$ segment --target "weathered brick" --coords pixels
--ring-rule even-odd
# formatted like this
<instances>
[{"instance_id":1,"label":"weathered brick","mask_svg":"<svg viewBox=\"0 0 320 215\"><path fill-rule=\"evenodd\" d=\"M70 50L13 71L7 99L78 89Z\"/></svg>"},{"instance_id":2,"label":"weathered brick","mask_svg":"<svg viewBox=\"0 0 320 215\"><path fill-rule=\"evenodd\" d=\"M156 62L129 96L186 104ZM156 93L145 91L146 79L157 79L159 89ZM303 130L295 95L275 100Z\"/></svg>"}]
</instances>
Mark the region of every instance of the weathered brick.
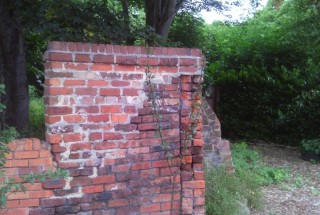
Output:
<instances>
[{"instance_id":1,"label":"weathered brick","mask_svg":"<svg viewBox=\"0 0 320 215\"><path fill-rule=\"evenodd\" d=\"M114 56L112 55L94 55L93 60L94 63L114 63Z\"/></svg>"},{"instance_id":2,"label":"weathered brick","mask_svg":"<svg viewBox=\"0 0 320 215\"><path fill-rule=\"evenodd\" d=\"M155 212L160 211L160 203L153 203L155 204L146 205L142 205L141 207L141 211L142 213L151 212Z\"/></svg>"},{"instance_id":3,"label":"weathered brick","mask_svg":"<svg viewBox=\"0 0 320 215\"><path fill-rule=\"evenodd\" d=\"M42 184L44 189L55 189L62 188L66 185L66 181L62 179L49 179L45 180Z\"/></svg>"},{"instance_id":4,"label":"weathered brick","mask_svg":"<svg viewBox=\"0 0 320 215\"><path fill-rule=\"evenodd\" d=\"M85 203L81 204L81 210L84 211L89 211L99 209L101 209L105 207L105 203L103 202L95 202L93 203Z\"/></svg>"},{"instance_id":5,"label":"weathered brick","mask_svg":"<svg viewBox=\"0 0 320 215\"><path fill-rule=\"evenodd\" d=\"M65 204L66 200L62 198L55 198L53 199L41 199L40 203L41 207L45 208L50 207L52 207L61 206Z\"/></svg>"},{"instance_id":6,"label":"weathered brick","mask_svg":"<svg viewBox=\"0 0 320 215\"><path fill-rule=\"evenodd\" d=\"M93 178L93 184L105 184L114 183L115 181L115 176L113 175L110 175L106 176L99 176L95 178Z\"/></svg>"}]
</instances>

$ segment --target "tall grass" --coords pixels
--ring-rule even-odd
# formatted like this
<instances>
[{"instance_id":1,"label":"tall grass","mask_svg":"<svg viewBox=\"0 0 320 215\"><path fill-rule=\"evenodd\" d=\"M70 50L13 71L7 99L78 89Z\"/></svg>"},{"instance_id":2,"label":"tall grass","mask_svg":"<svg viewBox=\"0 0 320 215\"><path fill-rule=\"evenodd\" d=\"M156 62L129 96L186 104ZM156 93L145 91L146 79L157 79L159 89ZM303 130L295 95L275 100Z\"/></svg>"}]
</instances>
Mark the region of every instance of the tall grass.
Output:
<instances>
[{"instance_id":1,"label":"tall grass","mask_svg":"<svg viewBox=\"0 0 320 215\"><path fill-rule=\"evenodd\" d=\"M33 86L29 86L29 94L30 98L29 107L29 120L31 133L30 136L32 137L36 137L40 139L44 139L45 133L45 116L44 111L45 111L43 98L38 94L36 90Z\"/></svg>"},{"instance_id":2,"label":"tall grass","mask_svg":"<svg viewBox=\"0 0 320 215\"><path fill-rule=\"evenodd\" d=\"M234 164L235 173L229 173L224 166L216 167L206 165L205 173L206 185L206 215L239 215L241 210L246 206L250 208L261 208L262 205L263 195L260 187L280 182L288 179L288 170L281 168L268 167L263 163L260 155L257 151L249 149L246 143L241 143L233 145L231 148L233 161Z\"/></svg>"}]
</instances>

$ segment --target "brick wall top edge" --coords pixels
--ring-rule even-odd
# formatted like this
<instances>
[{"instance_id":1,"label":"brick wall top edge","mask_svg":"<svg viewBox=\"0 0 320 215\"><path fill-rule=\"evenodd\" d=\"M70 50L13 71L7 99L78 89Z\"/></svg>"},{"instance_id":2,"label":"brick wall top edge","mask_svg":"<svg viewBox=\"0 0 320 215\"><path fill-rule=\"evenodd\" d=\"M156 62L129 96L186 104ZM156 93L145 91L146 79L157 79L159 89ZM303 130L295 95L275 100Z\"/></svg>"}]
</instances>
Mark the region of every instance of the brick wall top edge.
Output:
<instances>
[{"instance_id":1,"label":"brick wall top edge","mask_svg":"<svg viewBox=\"0 0 320 215\"><path fill-rule=\"evenodd\" d=\"M137 46L125 46L121 45L99 44L95 44L75 42L65 42L53 41L48 43L48 51L61 52L71 52L94 53L117 54L129 54L147 55L149 52L150 56L154 56L153 55L157 56L161 55L170 56L183 56L202 57L202 52L200 49L192 48L193 49L187 48L183 48L161 47L152 47L148 48L148 51L145 47Z\"/></svg>"}]
</instances>

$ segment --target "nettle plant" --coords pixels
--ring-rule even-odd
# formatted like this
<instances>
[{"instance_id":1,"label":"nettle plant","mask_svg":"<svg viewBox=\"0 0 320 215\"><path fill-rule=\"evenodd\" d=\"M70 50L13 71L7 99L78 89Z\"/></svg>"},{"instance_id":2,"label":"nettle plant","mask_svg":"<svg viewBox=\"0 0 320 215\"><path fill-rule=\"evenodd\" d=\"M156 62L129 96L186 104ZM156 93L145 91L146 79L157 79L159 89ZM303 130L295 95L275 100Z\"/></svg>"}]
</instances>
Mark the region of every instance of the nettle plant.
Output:
<instances>
[{"instance_id":1,"label":"nettle plant","mask_svg":"<svg viewBox=\"0 0 320 215\"><path fill-rule=\"evenodd\" d=\"M67 178L69 174L67 171L59 169L55 171L49 170L38 173L34 173L32 172L28 174L21 176L17 179L11 177L7 177L4 170L6 162L6 155L10 152L9 143L13 140L19 137L19 134L14 127L4 127L6 128L0 131L0 176L1 180L0 181L0 208L4 208L7 202L7 198L10 193L14 193L18 191L26 191L25 183L26 184L28 183L33 184L38 181L42 182L48 179ZM4 84L0 84L0 94L5 94L5 88ZM0 103L0 114L6 109L5 105Z\"/></svg>"}]
</instances>

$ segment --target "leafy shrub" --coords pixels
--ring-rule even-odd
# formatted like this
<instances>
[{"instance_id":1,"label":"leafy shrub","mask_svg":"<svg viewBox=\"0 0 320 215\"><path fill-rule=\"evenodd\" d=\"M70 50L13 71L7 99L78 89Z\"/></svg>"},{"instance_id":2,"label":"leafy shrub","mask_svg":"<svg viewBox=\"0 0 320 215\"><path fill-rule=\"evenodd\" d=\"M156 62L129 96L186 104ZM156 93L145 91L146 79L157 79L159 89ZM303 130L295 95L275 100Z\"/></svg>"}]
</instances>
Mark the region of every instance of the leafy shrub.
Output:
<instances>
[{"instance_id":1,"label":"leafy shrub","mask_svg":"<svg viewBox=\"0 0 320 215\"><path fill-rule=\"evenodd\" d=\"M320 138L316 139L306 140L303 140L301 141L301 145L302 149L306 152L312 152L318 155L320 155Z\"/></svg>"}]
</instances>

